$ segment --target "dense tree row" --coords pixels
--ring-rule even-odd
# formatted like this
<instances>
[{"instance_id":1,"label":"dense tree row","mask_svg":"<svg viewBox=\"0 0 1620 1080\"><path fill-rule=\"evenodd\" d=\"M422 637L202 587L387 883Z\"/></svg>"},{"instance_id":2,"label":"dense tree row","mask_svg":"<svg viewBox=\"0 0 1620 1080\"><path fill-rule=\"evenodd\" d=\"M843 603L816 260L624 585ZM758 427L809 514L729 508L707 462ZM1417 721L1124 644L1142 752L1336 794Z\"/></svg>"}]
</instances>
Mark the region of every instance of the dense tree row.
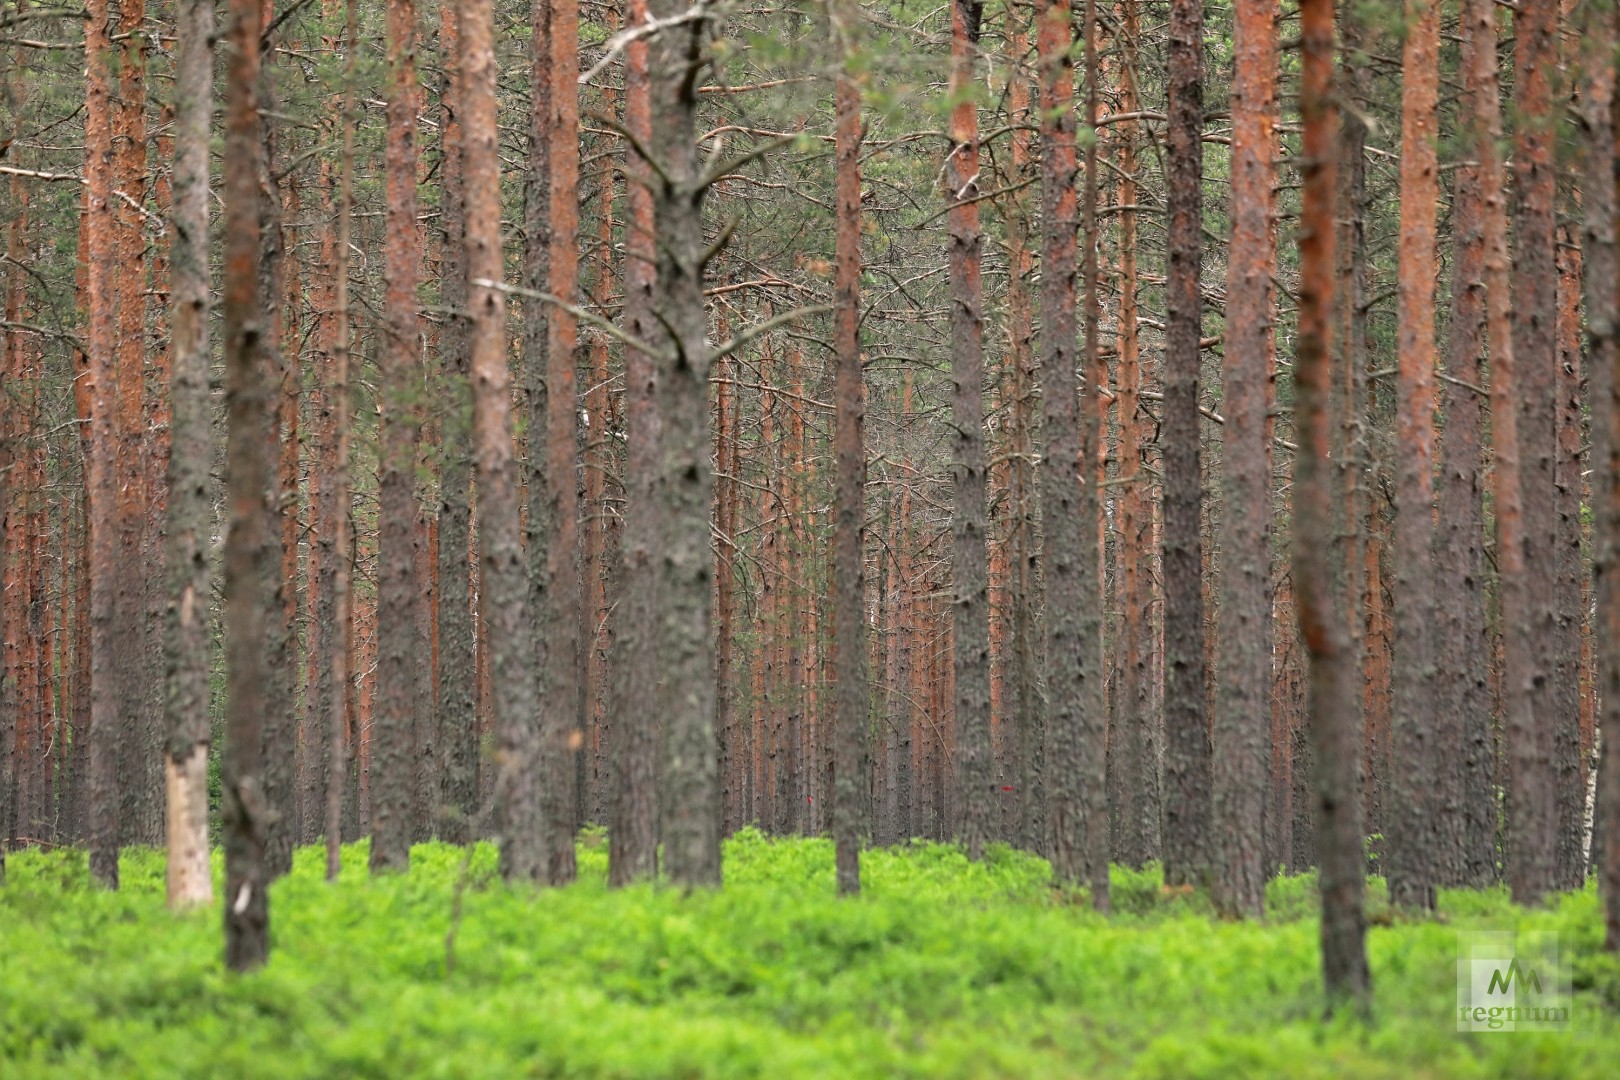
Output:
<instances>
[{"instance_id":1,"label":"dense tree row","mask_svg":"<svg viewBox=\"0 0 1620 1080\"><path fill-rule=\"evenodd\" d=\"M1398 904L1432 908L1436 887L1504 882L1532 904L1601 870L1619 945L1620 767L1599 768L1600 732L1620 718L1616 355L1614 13L1603 0L1335 5L1248 0L739 6L662 0L441 3L90 0L83 12L18 0L1 14L3 258L4 845L85 843L96 878L115 888L120 845L169 843L173 903L207 902L210 829L225 841L229 957L247 968L267 952L267 887L301 843L369 837L373 872L406 868L414 840L497 838L509 879L566 884L581 824L608 824L614 881L720 882L719 837L743 826L835 836L840 891L859 890L859 845L924 836L1033 848L1106 910L1108 863L1162 861L1169 884L1208 886L1223 913L1258 917L1275 868L1321 867L1328 979L1337 992L1366 992L1360 902L1370 855Z\"/></svg>"}]
</instances>

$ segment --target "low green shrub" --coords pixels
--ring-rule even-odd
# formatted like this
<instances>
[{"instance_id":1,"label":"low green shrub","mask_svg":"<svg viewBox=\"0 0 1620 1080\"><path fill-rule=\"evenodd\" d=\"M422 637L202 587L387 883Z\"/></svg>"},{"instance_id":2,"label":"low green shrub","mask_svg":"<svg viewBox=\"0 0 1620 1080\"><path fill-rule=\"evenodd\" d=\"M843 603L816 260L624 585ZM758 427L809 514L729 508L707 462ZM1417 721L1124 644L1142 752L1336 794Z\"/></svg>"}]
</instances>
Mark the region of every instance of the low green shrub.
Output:
<instances>
[{"instance_id":1,"label":"low green shrub","mask_svg":"<svg viewBox=\"0 0 1620 1080\"><path fill-rule=\"evenodd\" d=\"M824 839L772 840L750 829L727 841L724 889L691 893L649 885L609 891L602 834L585 834L579 848L580 882L563 890L510 889L499 880L493 848L417 845L409 874L370 879L363 842L346 848L340 881L326 884L321 850L299 850L292 873L272 888L273 959L265 970L242 978L222 971L219 910L174 917L164 909L162 853L127 851L118 894L92 888L81 851L15 853L0 898L0 1077L718 1077L1074 1077L1612 1077L1620 1057L1620 964L1600 954L1601 913L1592 888L1533 913L1514 908L1503 893L1443 892L1436 920L1384 920L1368 938L1378 1006L1374 1023L1322 1019L1312 876L1274 880L1264 924L1215 920L1204 895L1164 886L1159 868L1112 872L1113 916L1096 916L1082 894L1053 888L1046 862L999 845L973 864L955 847L919 842L864 854L861 898L834 898L832 845ZM1576 1011L1568 1033L1471 1035L1455 1031L1456 929L1557 929L1575 961Z\"/></svg>"}]
</instances>

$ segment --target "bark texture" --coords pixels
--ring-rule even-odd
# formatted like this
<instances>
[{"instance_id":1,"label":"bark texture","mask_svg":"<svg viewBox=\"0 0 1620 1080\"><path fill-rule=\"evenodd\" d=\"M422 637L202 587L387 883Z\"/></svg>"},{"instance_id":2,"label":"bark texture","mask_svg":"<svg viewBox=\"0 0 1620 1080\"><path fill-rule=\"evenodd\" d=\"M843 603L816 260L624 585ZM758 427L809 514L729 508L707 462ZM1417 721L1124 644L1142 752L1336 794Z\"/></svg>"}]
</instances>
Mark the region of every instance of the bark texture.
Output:
<instances>
[{"instance_id":1,"label":"bark texture","mask_svg":"<svg viewBox=\"0 0 1620 1080\"><path fill-rule=\"evenodd\" d=\"M840 10L834 26L846 55L846 71L839 76L836 87L835 313L834 318L836 504L834 530L834 586L835 694L833 822L838 893L851 895L860 891L859 853L862 821L862 791L867 778L867 729L869 717L865 565L863 549L865 510L864 400L859 332L861 111L861 91L850 71L847 12Z\"/></svg>"},{"instance_id":2,"label":"bark texture","mask_svg":"<svg viewBox=\"0 0 1620 1080\"><path fill-rule=\"evenodd\" d=\"M658 671L659 569L656 559L662 531L662 506L658 470L661 422L656 404L659 370L651 351L632 347L626 351L625 370L628 443L626 458L626 521L623 548L623 614L620 637L622 671L644 676L618 678L617 784L610 823L610 882L617 886L654 875L657 866L656 787L659 686L656 679L644 674ZM653 309L657 257L651 171L637 151L627 149L627 222L624 329L640 343L658 341ZM648 44L641 39L626 46L624 124L644 147L650 144L652 128ZM627 21L636 25L647 20L646 0L628 0Z\"/></svg>"},{"instance_id":3,"label":"bark texture","mask_svg":"<svg viewBox=\"0 0 1620 1080\"><path fill-rule=\"evenodd\" d=\"M945 167L950 294L953 441L953 560L956 740L954 765L959 815L953 829L973 860L981 858L992 827L988 572L983 399L983 335L978 122L973 87L983 5L972 0L952 0L950 152Z\"/></svg>"},{"instance_id":4,"label":"bark texture","mask_svg":"<svg viewBox=\"0 0 1620 1080\"><path fill-rule=\"evenodd\" d=\"M657 389L662 424L658 470L663 518L659 624L662 715L665 721L662 821L663 848L670 880L687 887L720 884L718 760L711 638L713 561L709 541L709 517L712 498L708 380L713 351L708 342L702 278L711 252L703 230L703 202L710 183L698 164L696 120L699 83L707 63L705 19L694 19L658 34L650 43L653 114L651 147L660 167L654 190L660 244L656 317L664 329ZM660 0L648 6L654 18L668 18L685 10L682 0Z\"/></svg>"},{"instance_id":5,"label":"bark texture","mask_svg":"<svg viewBox=\"0 0 1620 1080\"><path fill-rule=\"evenodd\" d=\"M1213 726L1212 825L1220 853L1212 880L1217 907L1230 916L1262 916L1268 870L1265 851L1266 821L1266 784L1271 755L1271 454L1272 280L1275 270L1272 233L1276 39L1275 6L1267 0L1240 0L1236 8L1236 78L1233 86L1232 217L1222 392L1224 460L1221 591L1218 614L1216 707Z\"/></svg>"},{"instance_id":6,"label":"bark texture","mask_svg":"<svg viewBox=\"0 0 1620 1080\"><path fill-rule=\"evenodd\" d=\"M1164 583L1164 703L1166 732L1165 869L1169 884L1194 884L1207 877L1210 867L1211 754L1205 707L1204 604L1202 586L1200 387L1201 296L1203 11L1200 0L1173 0L1170 10L1168 134L1166 152L1169 218L1164 408L1162 441L1164 474L1162 571Z\"/></svg>"},{"instance_id":7,"label":"bark texture","mask_svg":"<svg viewBox=\"0 0 1620 1080\"><path fill-rule=\"evenodd\" d=\"M1556 76L1558 9L1553 2L1520 5L1515 14L1515 109L1517 117L1513 158L1512 363L1493 363L1493 417L1497 439L1499 556L1502 578L1505 643L1504 726L1508 761L1507 876L1515 901L1536 905L1555 884L1558 822L1552 757L1554 734L1557 621L1554 582L1556 447L1555 425L1556 349L1555 118L1551 80ZM1516 413L1511 425L1504 414Z\"/></svg>"},{"instance_id":8,"label":"bark texture","mask_svg":"<svg viewBox=\"0 0 1620 1080\"><path fill-rule=\"evenodd\" d=\"M173 319L170 399L172 414L166 554L168 582L166 635L167 733L164 756L167 794L167 887L169 907L180 909L211 903L213 894L209 862L207 761L210 738L209 702L211 578L209 560L212 526L211 468L214 446L208 383L209 351L208 194L214 12L212 0L188 0L182 5L177 32L175 147L171 246Z\"/></svg>"},{"instance_id":9,"label":"bark texture","mask_svg":"<svg viewBox=\"0 0 1620 1080\"><path fill-rule=\"evenodd\" d=\"M1394 548L1396 575L1394 702L1386 867L1392 903L1426 909L1433 908L1437 826L1432 799L1436 773L1434 734L1435 690L1435 578L1433 560L1434 378L1434 317L1438 183L1437 141L1440 12L1433 0L1408 0L1403 74L1399 265L1397 283L1399 310L1397 393L1397 480Z\"/></svg>"},{"instance_id":10,"label":"bark texture","mask_svg":"<svg viewBox=\"0 0 1620 1080\"><path fill-rule=\"evenodd\" d=\"M1295 527L1293 570L1301 632L1310 655L1311 683L1309 705L1318 806L1317 843L1320 858L1321 938L1324 984L1330 1007L1348 1003L1365 1015L1370 1004L1370 977L1365 946L1364 865L1359 776L1361 741L1353 705L1359 674L1347 644L1347 621L1332 583L1330 533L1334 498L1330 458L1333 439L1326 408L1331 384L1335 226L1334 221L1338 107L1333 97L1333 0L1302 0L1300 9L1303 56L1300 107L1304 129L1303 204L1299 242L1300 269L1299 330L1295 366L1295 430L1300 447L1295 466Z\"/></svg>"},{"instance_id":11,"label":"bark texture","mask_svg":"<svg viewBox=\"0 0 1620 1080\"><path fill-rule=\"evenodd\" d=\"M425 585L415 574L416 461L419 433L412 400L421 362L416 291L420 253L416 224L417 86L415 62L416 14L414 0L389 0L386 9L388 36L388 86L386 151L385 286L383 338L379 345L380 435L378 573L378 659L372 782L372 838L369 861L373 873L408 870L412 827L412 775L416 755L415 618L417 595Z\"/></svg>"},{"instance_id":12,"label":"bark texture","mask_svg":"<svg viewBox=\"0 0 1620 1080\"><path fill-rule=\"evenodd\" d=\"M497 760L496 795L501 870L507 881L542 881L545 870L544 833L537 779L538 703L532 668L534 653L519 525L510 413L511 380L506 357L506 307L502 284L498 139L496 118L493 4L480 0L461 7L460 59L463 93L463 169L466 251L478 488L477 523L483 574L481 612L488 629Z\"/></svg>"},{"instance_id":13,"label":"bark texture","mask_svg":"<svg viewBox=\"0 0 1620 1080\"><path fill-rule=\"evenodd\" d=\"M268 806L262 778L271 619L275 618L267 496L269 477L265 440L273 408L263 340L266 330L259 292L260 200L257 164L262 148L258 104L260 22L257 0L231 0L227 89L225 204L225 261L223 300L228 434L226 468L230 515L224 557L224 584L227 714L222 770L222 828L226 862L224 917L226 967L237 972L262 967L268 956Z\"/></svg>"}]
</instances>

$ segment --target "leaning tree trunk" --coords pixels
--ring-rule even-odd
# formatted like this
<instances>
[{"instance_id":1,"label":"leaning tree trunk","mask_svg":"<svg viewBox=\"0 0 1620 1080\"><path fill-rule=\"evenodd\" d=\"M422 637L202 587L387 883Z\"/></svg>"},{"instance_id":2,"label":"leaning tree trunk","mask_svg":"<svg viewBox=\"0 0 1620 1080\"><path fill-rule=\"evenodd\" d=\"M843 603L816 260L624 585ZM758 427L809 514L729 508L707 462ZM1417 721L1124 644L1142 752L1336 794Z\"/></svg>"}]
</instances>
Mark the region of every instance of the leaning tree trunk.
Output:
<instances>
[{"instance_id":1,"label":"leaning tree trunk","mask_svg":"<svg viewBox=\"0 0 1620 1080\"><path fill-rule=\"evenodd\" d=\"M213 509L210 476L214 445L208 382L209 350L208 192L214 17L213 0L187 0L180 13L177 54L172 262L171 444L167 527L167 734L165 760L167 797L168 901L171 908L180 909L211 903L213 893L209 862L207 761L210 738L209 695L210 659L209 616L212 606L209 559Z\"/></svg>"},{"instance_id":2,"label":"leaning tree trunk","mask_svg":"<svg viewBox=\"0 0 1620 1080\"><path fill-rule=\"evenodd\" d=\"M269 678L268 653L274 597L270 593L267 489L269 481L265 440L272 406L264 346L265 327L259 298L260 200L257 165L262 148L257 91L259 76L259 24L257 0L232 0L228 74L224 229L226 248L223 294L228 435L226 469L230 516L224 555L224 582L227 715L222 770L222 828L226 859L225 960L230 969L243 972L261 966L268 957L267 805L263 785L263 730Z\"/></svg>"},{"instance_id":3,"label":"leaning tree trunk","mask_svg":"<svg viewBox=\"0 0 1620 1080\"><path fill-rule=\"evenodd\" d=\"M1331 1007L1346 1002L1364 1014L1370 1005L1370 977L1365 948L1364 865L1359 774L1361 738L1353 705L1359 679L1338 591L1331 572L1333 500L1343 494L1332 491L1331 428L1326 408L1332 382L1330 337L1334 306L1337 106L1333 97L1333 0L1301 0L1303 63L1300 109L1304 126L1303 203L1299 236L1300 283L1298 337L1295 366L1295 426L1299 449L1296 460L1293 571L1301 632L1310 655L1310 721L1318 800L1317 841L1320 862L1321 940L1325 990Z\"/></svg>"}]
</instances>

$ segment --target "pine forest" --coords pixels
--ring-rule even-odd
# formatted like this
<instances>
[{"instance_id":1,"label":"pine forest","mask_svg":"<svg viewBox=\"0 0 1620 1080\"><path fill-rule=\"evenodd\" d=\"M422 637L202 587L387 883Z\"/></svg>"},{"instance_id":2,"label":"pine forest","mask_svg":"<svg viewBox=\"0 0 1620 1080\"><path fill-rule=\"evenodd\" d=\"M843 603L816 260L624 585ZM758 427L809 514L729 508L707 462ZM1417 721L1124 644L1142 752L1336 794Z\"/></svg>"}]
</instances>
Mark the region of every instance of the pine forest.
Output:
<instances>
[{"instance_id":1,"label":"pine forest","mask_svg":"<svg viewBox=\"0 0 1620 1080\"><path fill-rule=\"evenodd\" d=\"M715 1077L1610 1078L1620 1047L1620 2L1597 0L0 0L0 1077Z\"/></svg>"}]
</instances>

